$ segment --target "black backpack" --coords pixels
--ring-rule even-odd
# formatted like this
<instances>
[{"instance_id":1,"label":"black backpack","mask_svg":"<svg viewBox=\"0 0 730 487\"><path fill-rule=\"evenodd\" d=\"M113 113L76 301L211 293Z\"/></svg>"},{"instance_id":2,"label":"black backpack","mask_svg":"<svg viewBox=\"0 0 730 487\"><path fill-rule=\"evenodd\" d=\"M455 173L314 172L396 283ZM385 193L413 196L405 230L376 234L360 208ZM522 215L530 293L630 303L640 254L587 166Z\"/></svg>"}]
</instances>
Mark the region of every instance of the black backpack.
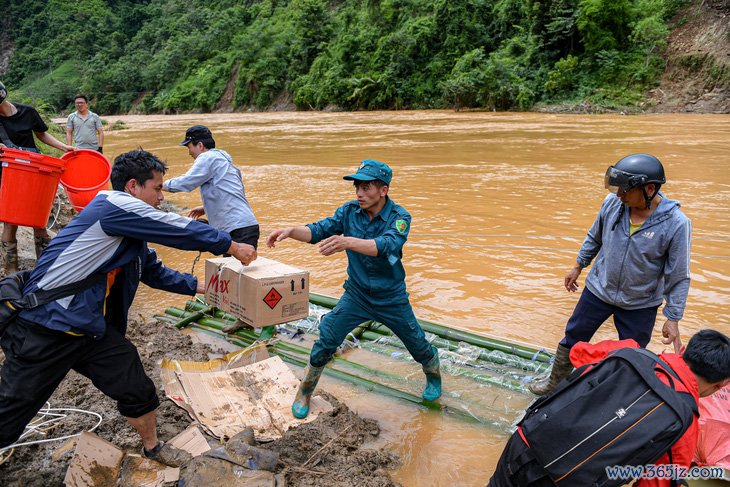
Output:
<instances>
[{"instance_id":1,"label":"black backpack","mask_svg":"<svg viewBox=\"0 0 730 487\"><path fill-rule=\"evenodd\" d=\"M39 290L33 293L23 295L23 289L32 271L28 270L23 270L0 279L0 337L21 310L33 308L64 297L72 295L91 287L106 277L106 273L99 273L93 274L80 281L72 283L50 290Z\"/></svg>"},{"instance_id":2,"label":"black backpack","mask_svg":"<svg viewBox=\"0 0 730 487\"><path fill-rule=\"evenodd\" d=\"M608 479L606 466L641 466L655 463L685 433L698 413L696 401L689 393L675 391L674 382L679 379L675 372L656 355L644 349L626 348L615 351L595 366L581 367L549 393L535 401L528 409L520 425L532 452L554 482L560 487L621 486L630 479ZM666 373L671 386L667 385L657 377L656 371Z\"/></svg>"}]
</instances>

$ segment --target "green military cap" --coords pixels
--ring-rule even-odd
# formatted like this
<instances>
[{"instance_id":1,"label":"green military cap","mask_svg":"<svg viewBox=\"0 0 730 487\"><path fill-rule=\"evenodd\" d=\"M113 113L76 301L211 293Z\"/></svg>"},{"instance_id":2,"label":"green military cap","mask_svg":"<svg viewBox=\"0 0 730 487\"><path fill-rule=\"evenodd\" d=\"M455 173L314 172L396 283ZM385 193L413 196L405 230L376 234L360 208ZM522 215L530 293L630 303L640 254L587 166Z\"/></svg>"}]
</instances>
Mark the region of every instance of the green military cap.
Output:
<instances>
[{"instance_id":1,"label":"green military cap","mask_svg":"<svg viewBox=\"0 0 730 487\"><path fill-rule=\"evenodd\" d=\"M380 180L389 186L392 179L392 169L386 164L376 160L363 160L356 173L344 176L343 179L348 180L354 180L367 181Z\"/></svg>"}]
</instances>

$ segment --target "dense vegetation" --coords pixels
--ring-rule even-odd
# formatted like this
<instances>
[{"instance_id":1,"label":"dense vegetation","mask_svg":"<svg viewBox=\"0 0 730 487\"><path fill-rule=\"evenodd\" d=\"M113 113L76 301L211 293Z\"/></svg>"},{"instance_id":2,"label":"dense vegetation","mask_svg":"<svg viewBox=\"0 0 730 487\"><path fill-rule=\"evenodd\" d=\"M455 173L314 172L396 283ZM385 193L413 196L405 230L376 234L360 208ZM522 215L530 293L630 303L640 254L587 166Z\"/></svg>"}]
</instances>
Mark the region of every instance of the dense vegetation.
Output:
<instances>
[{"instance_id":1,"label":"dense vegetation","mask_svg":"<svg viewBox=\"0 0 730 487\"><path fill-rule=\"evenodd\" d=\"M185 0L8 0L14 49L4 81L10 88L44 100L59 109L68 107L75 91L87 92L96 99L97 112L214 110L223 107L265 109L273 105L293 103L300 109L335 107L347 110L454 107L481 107L500 110L532 108L536 103L572 103L583 101L606 107L634 105L657 79L663 67L662 49L666 44L668 19L686 0Z\"/></svg>"}]
</instances>

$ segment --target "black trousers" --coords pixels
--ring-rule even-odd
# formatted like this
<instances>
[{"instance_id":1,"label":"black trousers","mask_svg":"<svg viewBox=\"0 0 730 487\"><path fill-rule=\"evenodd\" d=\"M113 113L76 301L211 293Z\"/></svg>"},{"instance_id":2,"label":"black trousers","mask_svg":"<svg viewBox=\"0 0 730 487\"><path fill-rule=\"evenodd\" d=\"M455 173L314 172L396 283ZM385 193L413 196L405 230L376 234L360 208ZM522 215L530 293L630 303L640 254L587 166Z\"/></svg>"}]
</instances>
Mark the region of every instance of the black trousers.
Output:
<instances>
[{"instance_id":1,"label":"black trousers","mask_svg":"<svg viewBox=\"0 0 730 487\"><path fill-rule=\"evenodd\" d=\"M159 405L155 384L146 374L135 346L116 329L108 327L104 337L98 340L84 336L75 336L46 328L24 320L16 319L6 330L0 342L5 355L5 361L0 370L0 448L14 443L22 433L25 427L50 397L66 375L72 369L89 378L98 389L116 401L118 409L123 416L137 418L156 409Z\"/></svg>"},{"instance_id":2,"label":"black trousers","mask_svg":"<svg viewBox=\"0 0 730 487\"><path fill-rule=\"evenodd\" d=\"M619 339L626 339L630 338L636 340L640 346L645 348L650 341L655 324L658 306L631 310L626 310L604 302L585 287L566 326L565 335L560 344L569 349L579 341L589 342L599 328L609 317L613 316L614 324L619 334Z\"/></svg>"},{"instance_id":3,"label":"black trousers","mask_svg":"<svg viewBox=\"0 0 730 487\"><path fill-rule=\"evenodd\" d=\"M488 487L552 487L556 485L549 477L517 432L515 432L506 445L492 477L489 482Z\"/></svg>"},{"instance_id":4,"label":"black trousers","mask_svg":"<svg viewBox=\"0 0 730 487\"><path fill-rule=\"evenodd\" d=\"M258 242L260 235L260 229L259 225L254 225L250 226L236 229L228 233L232 236L232 240L238 243L244 243L252 245L256 250L258 246Z\"/></svg>"}]
</instances>

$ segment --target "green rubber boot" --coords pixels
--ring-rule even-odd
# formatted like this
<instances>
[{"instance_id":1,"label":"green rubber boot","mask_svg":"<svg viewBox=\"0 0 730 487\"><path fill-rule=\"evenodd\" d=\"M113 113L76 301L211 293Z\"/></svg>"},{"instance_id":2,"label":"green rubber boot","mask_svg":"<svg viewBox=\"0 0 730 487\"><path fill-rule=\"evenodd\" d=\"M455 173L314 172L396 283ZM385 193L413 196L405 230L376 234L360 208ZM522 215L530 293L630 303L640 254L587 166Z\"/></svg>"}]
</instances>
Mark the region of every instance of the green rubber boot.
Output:
<instances>
[{"instance_id":1,"label":"green rubber boot","mask_svg":"<svg viewBox=\"0 0 730 487\"><path fill-rule=\"evenodd\" d=\"M423 400L433 401L439 398L442 393L442 388L440 370L440 365L438 355L438 350L432 346L433 356L429 361L422 365L423 370L426 376L427 383L422 395Z\"/></svg>"},{"instance_id":2,"label":"green rubber boot","mask_svg":"<svg viewBox=\"0 0 730 487\"><path fill-rule=\"evenodd\" d=\"M276 332L276 327L272 325L273 326L269 326L263 327L259 335L259 339L261 340L273 338Z\"/></svg>"},{"instance_id":3,"label":"green rubber boot","mask_svg":"<svg viewBox=\"0 0 730 487\"><path fill-rule=\"evenodd\" d=\"M310 364L305 369L304 379L301 382L293 404L292 405L292 412L295 418L300 419L306 418L309 412L309 405L312 394L325 367L315 367Z\"/></svg>"},{"instance_id":4,"label":"green rubber boot","mask_svg":"<svg viewBox=\"0 0 730 487\"><path fill-rule=\"evenodd\" d=\"M550 376L546 379L540 382L528 385L529 390L534 394L540 396L544 395L551 391L560 382L571 374L573 367L569 357L570 349L559 344L557 347Z\"/></svg>"}]
</instances>

